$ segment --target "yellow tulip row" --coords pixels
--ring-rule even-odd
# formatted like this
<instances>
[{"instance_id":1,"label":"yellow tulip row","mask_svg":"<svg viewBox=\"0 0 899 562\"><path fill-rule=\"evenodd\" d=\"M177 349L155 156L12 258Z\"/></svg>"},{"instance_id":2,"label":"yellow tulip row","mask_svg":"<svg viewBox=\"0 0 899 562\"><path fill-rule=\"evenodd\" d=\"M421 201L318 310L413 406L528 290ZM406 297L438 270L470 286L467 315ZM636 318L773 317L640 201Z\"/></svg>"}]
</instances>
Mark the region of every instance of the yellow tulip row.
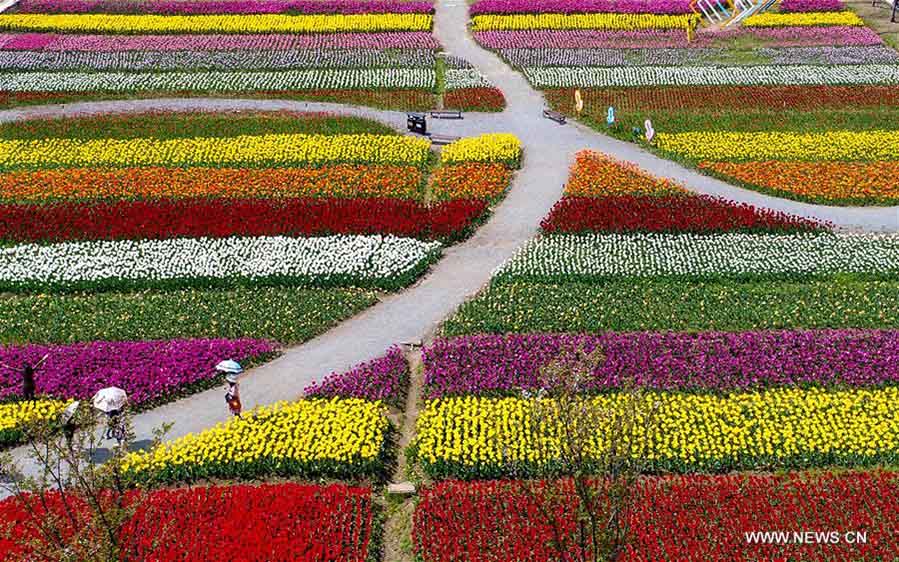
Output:
<instances>
[{"instance_id":1,"label":"yellow tulip row","mask_svg":"<svg viewBox=\"0 0 899 562\"><path fill-rule=\"evenodd\" d=\"M822 12L788 13L767 12L753 15L745 19L742 25L746 27L783 27L806 26L864 26L863 20L853 12L849 11L841 12Z\"/></svg>"},{"instance_id":2,"label":"yellow tulip row","mask_svg":"<svg viewBox=\"0 0 899 562\"><path fill-rule=\"evenodd\" d=\"M521 143L516 136L506 133L493 133L461 139L450 144L443 148L441 154L441 163L450 164L464 162L502 162L513 166L518 164L521 154Z\"/></svg>"},{"instance_id":3,"label":"yellow tulip row","mask_svg":"<svg viewBox=\"0 0 899 562\"><path fill-rule=\"evenodd\" d=\"M197 434L189 434L149 451L130 454L124 461L123 469L134 474L167 470L177 475L180 468L188 475L205 474L204 467L215 466L234 469L228 474L240 474L240 466L264 463L295 463L299 465L313 465L317 463L335 463L349 466L370 463L378 458L384 445L388 426L385 407L381 403L357 399L335 399L302 400L292 403L282 402L250 412Z\"/></svg>"},{"instance_id":4,"label":"yellow tulip row","mask_svg":"<svg viewBox=\"0 0 899 562\"><path fill-rule=\"evenodd\" d=\"M302 33L412 31L429 31L432 25L432 16L427 14L361 14L295 15L273 14L229 15L170 15L96 14L2 14L0 18L0 30L82 33L105 33L116 34L149 33L171 34L182 33Z\"/></svg>"},{"instance_id":5,"label":"yellow tulip row","mask_svg":"<svg viewBox=\"0 0 899 562\"><path fill-rule=\"evenodd\" d=\"M744 132L698 131L670 134L661 132L655 136L657 147L691 159L731 161L752 160L894 160L899 152L899 131L870 130L866 131L838 131L816 133L782 132Z\"/></svg>"},{"instance_id":6,"label":"yellow tulip row","mask_svg":"<svg viewBox=\"0 0 899 562\"><path fill-rule=\"evenodd\" d=\"M37 400L33 401L26 401L6 403L0 404L0 433L21 428L24 424L35 421L51 419L59 413L61 409L65 407L66 402L54 400Z\"/></svg>"},{"instance_id":7,"label":"yellow tulip row","mask_svg":"<svg viewBox=\"0 0 899 562\"><path fill-rule=\"evenodd\" d=\"M76 166L92 166L209 165L213 166L242 164L255 165L349 163L403 164L422 165L428 160L430 143L424 139L399 136L366 134L336 135L270 134L254 136L178 138L172 139L139 138L127 139L75 139L59 138L36 140L14 140L0 141L0 168L34 168Z\"/></svg>"},{"instance_id":8,"label":"yellow tulip row","mask_svg":"<svg viewBox=\"0 0 899 562\"><path fill-rule=\"evenodd\" d=\"M601 13L587 14L573 14L546 13L542 14L525 14L503 15L489 14L472 17L472 30L477 31L500 30L523 30L544 29L557 30L588 29L626 31L633 30L670 29L693 30L699 22L699 16L695 14L677 15Z\"/></svg>"},{"instance_id":9,"label":"yellow tulip row","mask_svg":"<svg viewBox=\"0 0 899 562\"><path fill-rule=\"evenodd\" d=\"M632 454L661 466L689 471L704 467L727 468L755 466L753 459L764 459L775 466L802 458L814 466L814 459L841 458L859 459L878 458L899 453L899 411L894 407L899 399L899 388L847 390L780 388L763 391L724 395L651 392L638 399L638 407L633 409L648 422L634 424L630 439ZM431 401L418 419L417 455L427 465L488 466L537 465L559 459L562 424L552 425L553 413L537 415L534 402L519 398L458 397ZM589 455L598 456L609 447L603 424L617 423L627 402L621 393L591 398L598 423L595 438L586 447Z\"/></svg>"}]
</instances>

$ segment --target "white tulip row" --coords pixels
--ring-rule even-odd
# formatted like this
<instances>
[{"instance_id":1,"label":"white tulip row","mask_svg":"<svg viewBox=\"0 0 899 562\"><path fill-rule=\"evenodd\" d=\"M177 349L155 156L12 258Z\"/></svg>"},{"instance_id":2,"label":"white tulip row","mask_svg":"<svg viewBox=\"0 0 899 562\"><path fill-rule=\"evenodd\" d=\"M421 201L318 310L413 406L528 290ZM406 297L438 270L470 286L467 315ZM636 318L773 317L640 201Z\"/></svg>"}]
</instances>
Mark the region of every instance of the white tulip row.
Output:
<instances>
[{"instance_id":1,"label":"white tulip row","mask_svg":"<svg viewBox=\"0 0 899 562\"><path fill-rule=\"evenodd\" d=\"M836 66L814 65L768 66L735 66L727 67L697 66L589 67L526 67L523 72L535 87L588 87L690 85L808 85L899 84L899 65L866 64Z\"/></svg>"},{"instance_id":2,"label":"white tulip row","mask_svg":"<svg viewBox=\"0 0 899 562\"><path fill-rule=\"evenodd\" d=\"M811 275L842 273L884 274L899 272L899 235L807 233L789 235L729 233L716 235L654 234L579 234L543 236L534 240L500 268L499 277L636 277L669 276Z\"/></svg>"},{"instance_id":3,"label":"white tulip row","mask_svg":"<svg viewBox=\"0 0 899 562\"><path fill-rule=\"evenodd\" d=\"M435 87L435 70L428 68L382 68L374 69L299 70L251 72L227 71L184 72L104 72L94 73L72 72L27 72L4 74L0 91L25 92L99 91L120 92L151 90L204 91L289 90L328 89L403 88L428 89Z\"/></svg>"},{"instance_id":4,"label":"white tulip row","mask_svg":"<svg viewBox=\"0 0 899 562\"><path fill-rule=\"evenodd\" d=\"M46 245L26 244L0 249L0 281L9 285L43 283L52 284L73 284L121 280L150 281L207 278L217 279L238 278L295 277L330 284L338 284L347 278L361 282L387 280L408 275L434 256L441 246L438 242L424 242L417 239L375 235L339 235L335 236L295 238L285 237L184 238L161 240L68 242Z\"/></svg>"},{"instance_id":5,"label":"white tulip row","mask_svg":"<svg viewBox=\"0 0 899 562\"><path fill-rule=\"evenodd\" d=\"M445 77L445 89L452 90L467 88L488 87L493 86L479 71L473 68L467 69L447 69Z\"/></svg>"}]
</instances>

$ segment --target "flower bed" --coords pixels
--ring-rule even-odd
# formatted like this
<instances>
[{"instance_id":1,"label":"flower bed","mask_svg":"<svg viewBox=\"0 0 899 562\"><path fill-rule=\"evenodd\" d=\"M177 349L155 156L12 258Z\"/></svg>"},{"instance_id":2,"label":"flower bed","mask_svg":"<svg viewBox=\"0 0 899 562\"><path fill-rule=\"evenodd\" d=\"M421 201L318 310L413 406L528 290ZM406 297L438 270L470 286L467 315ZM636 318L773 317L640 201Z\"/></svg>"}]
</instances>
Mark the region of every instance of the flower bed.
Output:
<instances>
[{"instance_id":1,"label":"flower bed","mask_svg":"<svg viewBox=\"0 0 899 562\"><path fill-rule=\"evenodd\" d=\"M493 282L537 281L545 283L579 281L598 281L607 279L675 277L681 279L759 278L768 279L795 279L836 275L889 276L899 272L899 235L810 233L774 234L723 233L718 235L646 233L622 234L589 234L539 237L531 241L498 270Z\"/></svg>"},{"instance_id":2,"label":"flower bed","mask_svg":"<svg viewBox=\"0 0 899 562\"><path fill-rule=\"evenodd\" d=\"M781 12L822 12L841 11L845 10L845 6L842 0L783 0L780 5Z\"/></svg>"},{"instance_id":3,"label":"flower bed","mask_svg":"<svg viewBox=\"0 0 899 562\"><path fill-rule=\"evenodd\" d=\"M583 87L596 88L622 86L631 87L636 86L771 85L848 85L899 84L899 66L879 64L861 64L844 66L811 65L769 66L674 67L664 66L651 66L616 68L570 67L528 67L524 69L525 75L534 86L540 88ZM693 101L694 108L698 102Z\"/></svg>"},{"instance_id":4,"label":"flower bed","mask_svg":"<svg viewBox=\"0 0 899 562\"><path fill-rule=\"evenodd\" d=\"M242 15L205 15L201 16L179 15L168 16L143 14L138 15L106 14L14 14L0 14L0 30L75 33L141 34L154 33L168 34L187 33L263 33L267 34L290 33L374 32L389 31L430 31L432 24L432 16L423 14L286 15L278 14Z\"/></svg>"},{"instance_id":5,"label":"flower bed","mask_svg":"<svg viewBox=\"0 0 899 562\"><path fill-rule=\"evenodd\" d=\"M429 32L383 32L379 33L282 34L190 34L168 35L103 35L36 33L10 33L0 34L0 50L23 50L93 52L156 51L262 50L333 49L437 49L441 46Z\"/></svg>"},{"instance_id":6,"label":"flower bed","mask_svg":"<svg viewBox=\"0 0 899 562\"><path fill-rule=\"evenodd\" d=\"M861 26L865 25L863 20L852 11L828 12L812 12L808 11L803 13L785 13L769 12L754 14L743 20L742 25L748 27L786 27L809 26Z\"/></svg>"},{"instance_id":7,"label":"flower bed","mask_svg":"<svg viewBox=\"0 0 899 562\"><path fill-rule=\"evenodd\" d=\"M133 239L164 239L184 237L216 238L234 236L269 236L388 235L426 239L439 239L465 231L486 211L487 201L456 199L430 205L403 199L219 199L197 198L177 200L135 201L66 202L47 205L0 205L0 240L20 242Z\"/></svg>"},{"instance_id":8,"label":"flower bed","mask_svg":"<svg viewBox=\"0 0 899 562\"><path fill-rule=\"evenodd\" d=\"M303 390L306 397L334 398L357 398L369 400L379 400L399 408L403 407L402 400L404 399L409 382L409 367L401 349L394 345L383 356L357 366L345 373L333 373L320 382L312 384Z\"/></svg>"},{"instance_id":9,"label":"flower bed","mask_svg":"<svg viewBox=\"0 0 899 562\"><path fill-rule=\"evenodd\" d=\"M501 111L505 108L506 102L501 90L494 87L471 87L451 90L446 91L444 95L444 107L470 111L493 112Z\"/></svg>"},{"instance_id":10,"label":"flower bed","mask_svg":"<svg viewBox=\"0 0 899 562\"><path fill-rule=\"evenodd\" d=\"M794 197L822 203L873 204L895 204L899 199L899 165L895 162L809 162L751 161L738 163L722 162L699 162L698 167L753 185Z\"/></svg>"},{"instance_id":11,"label":"flower bed","mask_svg":"<svg viewBox=\"0 0 899 562\"><path fill-rule=\"evenodd\" d=\"M600 13L592 14L542 14L486 15L477 15L472 17L472 31L511 30L528 30L541 29L562 30L583 29L631 31L642 30L668 29L693 30L699 22L699 16L694 14L676 15ZM0 17L0 29L3 29L2 17Z\"/></svg>"},{"instance_id":12,"label":"flower bed","mask_svg":"<svg viewBox=\"0 0 899 562\"><path fill-rule=\"evenodd\" d=\"M413 281L440 253L441 244L391 236L336 235L324 237L179 238L162 240L64 242L51 245L24 244L0 249L5 264L0 267L0 285L8 290L100 290L135 287L222 286L246 283L268 283L319 287L352 286L397 289Z\"/></svg>"},{"instance_id":13,"label":"flower bed","mask_svg":"<svg viewBox=\"0 0 899 562\"><path fill-rule=\"evenodd\" d=\"M548 0L537 5L526 0L479 0L471 6L470 15L493 14L552 13L573 14L596 13L657 14L689 14L693 13L688 0L664 0L658 1L640 0Z\"/></svg>"},{"instance_id":14,"label":"flower bed","mask_svg":"<svg viewBox=\"0 0 899 562\"><path fill-rule=\"evenodd\" d=\"M663 133L656 135L655 144L661 149L690 159L735 161L756 160L791 160L832 161L847 160L870 161L891 161L899 151L899 131L879 130L861 131L827 131L819 133L802 133L769 131L759 132L699 131L673 134Z\"/></svg>"},{"instance_id":15,"label":"flower bed","mask_svg":"<svg viewBox=\"0 0 899 562\"><path fill-rule=\"evenodd\" d=\"M211 2L200 0L155 0L145 1L138 4L125 0L23 0L17 6L17 12L24 13L145 13L170 15L175 14L252 14L275 13L310 14L342 14L433 13L433 8L430 2L389 0L334 0L326 4L308 0L218 0Z\"/></svg>"},{"instance_id":16,"label":"flower bed","mask_svg":"<svg viewBox=\"0 0 899 562\"><path fill-rule=\"evenodd\" d=\"M140 340L213 337L234 338L250 337L276 340L285 343L296 343L308 340L377 302L377 296L373 291L357 289L299 289L295 287L254 287L209 290L145 291L130 293L113 293L58 295L43 294L8 296L0 302L0 342L18 344L22 342L43 342L66 343L99 340Z\"/></svg>"},{"instance_id":17,"label":"flower bed","mask_svg":"<svg viewBox=\"0 0 899 562\"><path fill-rule=\"evenodd\" d=\"M122 558L142 560L178 560L186 557L199 562L222 560L293 560L307 562L357 562L366 558L372 534L371 488L340 485L307 485L288 482L277 484L216 486L128 493L124 499L136 506L136 512L126 524L121 537ZM0 559L11 559L34 554L25 541L40 541L46 510L60 523L69 522L62 516L64 508L60 494L47 493L45 507L35 500L26 504L37 509L31 513L21 499L8 499L0 503L0 519L16 524L17 537L0 538ZM78 508L78 519L89 516L82 500L68 495L68 509ZM85 537L85 529L74 529L67 525L61 531L65 537Z\"/></svg>"},{"instance_id":18,"label":"flower bed","mask_svg":"<svg viewBox=\"0 0 899 562\"><path fill-rule=\"evenodd\" d=\"M421 169L412 166L336 164L312 168L207 168L200 167L178 168L147 167L141 168L71 168L30 171L16 171L0 174L0 200L41 203L63 200L108 199L206 198L210 197L247 198L267 197L276 198L390 198L421 199L423 176Z\"/></svg>"},{"instance_id":19,"label":"flower bed","mask_svg":"<svg viewBox=\"0 0 899 562\"><path fill-rule=\"evenodd\" d=\"M896 472L792 473L783 475L686 476L642 479L633 487L634 501L624 522L628 532L619 560L626 562L705 560L713 562L772 560L889 560L899 555L890 531L898 526L896 500L899 487ZM416 553L426 562L449 562L461 559L512 562L523 560L545 561L557 559L559 551L551 545L562 538L561 548L574 556L591 556L581 550L577 526L578 499L571 480L531 482L485 481L481 482L444 481L424 489L414 517L413 538ZM745 534L771 531L788 533L815 530L825 534L831 530L840 533L838 544L757 542L748 542ZM846 542L844 533L866 533L866 543ZM541 509L550 507L552 515L548 518Z\"/></svg>"},{"instance_id":20,"label":"flower bed","mask_svg":"<svg viewBox=\"0 0 899 562\"><path fill-rule=\"evenodd\" d=\"M791 328L899 328L899 282L884 280L852 280L836 278L802 281L766 280L687 283L683 280L662 280L632 278L619 281L607 281L599 285L588 283L547 284L522 282L494 284L478 296L462 305L443 325L444 335L517 332L586 332L663 330L686 331L717 330L731 331Z\"/></svg>"},{"instance_id":21,"label":"flower bed","mask_svg":"<svg viewBox=\"0 0 899 562\"><path fill-rule=\"evenodd\" d=\"M431 178L430 188L432 197L441 200L449 200L458 198L485 199L495 199L501 196L511 181L512 173L503 163L463 162L458 164L442 166L436 169Z\"/></svg>"},{"instance_id":22,"label":"flower bed","mask_svg":"<svg viewBox=\"0 0 899 562\"><path fill-rule=\"evenodd\" d=\"M288 403L283 402L251 411L197 434L189 434L150 451L133 453L126 457L123 467L129 477L141 482L188 482L212 478L245 479L280 476L356 478L377 475L382 471L389 424L384 406L379 402L371 402L359 399L312 399Z\"/></svg>"},{"instance_id":23,"label":"flower bed","mask_svg":"<svg viewBox=\"0 0 899 562\"><path fill-rule=\"evenodd\" d=\"M436 59L433 51L428 49L412 49L398 50L326 49L318 50L304 49L299 50L243 51L229 50L199 51L195 50L179 51L157 51L93 52L83 51L65 52L43 51L0 51L0 69L8 71L170 71L215 70L238 71L310 69L396 68L433 70ZM323 74L323 81L334 80L327 75Z\"/></svg>"},{"instance_id":24,"label":"flower bed","mask_svg":"<svg viewBox=\"0 0 899 562\"><path fill-rule=\"evenodd\" d=\"M766 209L758 209L747 204L738 204L703 195L691 196L676 196L618 195L601 197L565 197L555 204L550 213L541 223L541 228L546 234L601 232L691 232L704 233L737 231L790 232L822 229L822 224Z\"/></svg>"},{"instance_id":25,"label":"flower bed","mask_svg":"<svg viewBox=\"0 0 899 562\"><path fill-rule=\"evenodd\" d=\"M0 403L0 447L15 444L21 439L23 426L32 422L49 420L55 417L65 407L66 402L55 400L35 400L6 403Z\"/></svg>"},{"instance_id":26,"label":"flower bed","mask_svg":"<svg viewBox=\"0 0 899 562\"><path fill-rule=\"evenodd\" d=\"M858 26L831 26L825 27L773 28L747 28L741 27L707 33L699 31L691 41L681 30L606 31L600 30L500 30L474 32L474 37L478 43L489 49L530 48L584 49L591 48L692 48L704 48L727 45L727 41L745 37L768 47L828 46L853 46L882 45L883 41L878 34L869 28Z\"/></svg>"},{"instance_id":27,"label":"flower bed","mask_svg":"<svg viewBox=\"0 0 899 562\"><path fill-rule=\"evenodd\" d=\"M63 345L42 345L32 344L0 347L0 361L18 370L0 370L0 400L18 396L21 389L19 370L25 364L35 365L45 354L48 358L35 373L36 393L61 398L89 399L100 389L111 385L126 389L131 404L139 407L145 404L168 398L186 387L204 386L221 381L221 374L213 369L219 361L229 358L243 362L278 352L279 345L273 341L248 339L203 339L189 340L162 340L113 342L100 341Z\"/></svg>"},{"instance_id":28,"label":"flower bed","mask_svg":"<svg viewBox=\"0 0 899 562\"><path fill-rule=\"evenodd\" d=\"M736 469L805 468L833 465L862 466L894 462L899 456L899 418L890 406L899 396L897 386L871 390L863 389L838 390L779 388L753 392L737 392L720 395L653 391L641 396L635 408L650 421L647 427L640 426L632 441L618 444L636 458L645 459L651 470L683 472L703 471L724 472ZM558 464L563 428L555 419L537 418L532 401L518 398L459 398L431 400L418 417L413 452L429 476L471 478L526 474L534 468ZM609 420L598 416L596 436L585 444L585 458L598 458L610 445L602 426L621 416L622 397L613 393L589 398L600 412L609 412Z\"/></svg>"},{"instance_id":29,"label":"flower bed","mask_svg":"<svg viewBox=\"0 0 899 562\"><path fill-rule=\"evenodd\" d=\"M540 377L540 370L564 353L602 351L603 361L594 369L590 380L582 381L583 391L601 391L629 384L659 390L691 390L720 391L778 386L818 386L872 387L899 383L899 366L891 360L899 351L899 332L876 330L796 330L775 331L675 333L665 332L607 333L595 335L573 334L476 335L453 338L439 338L423 351L426 397L432 399L453 395L478 394L514 394L523 389L537 389L548 383Z\"/></svg>"},{"instance_id":30,"label":"flower bed","mask_svg":"<svg viewBox=\"0 0 899 562\"><path fill-rule=\"evenodd\" d=\"M10 140L0 141L0 170L82 166L221 166L241 164L251 167L278 165L318 165L344 162L349 163L402 164L425 165L429 155L429 142L423 139L389 135L326 135L272 134L268 135L242 135L234 137L205 137L163 140L150 138L85 140L60 138L31 141Z\"/></svg>"},{"instance_id":31,"label":"flower bed","mask_svg":"<svg viewBox=\"0 0 899 562\"><path fill-rule=\"evenodd\" d=\"M466 162L502 163L510 167L516 167L520 164L521 152L521 143L514 135L506 133L491 133L473 137L465 138L452 142L441 150L441 163L445 165Z\"/></svg>"},{"instance_id":32,"label":"flower bed","mask_svg":"<svg viewBox=\"0 0 899 562\"><path fill-rule=\"evenodd\" d=\"M155 91L233 92L274 91L284 92L325 89L374 89L397 88L432 89L436 83L433 69L407 68L355 69L286 70L280 71L211 71L150 73L146 72L29 72L10 74L4 85L6 90L12 92L109 92Z\"/></svg>"}]
</instances>

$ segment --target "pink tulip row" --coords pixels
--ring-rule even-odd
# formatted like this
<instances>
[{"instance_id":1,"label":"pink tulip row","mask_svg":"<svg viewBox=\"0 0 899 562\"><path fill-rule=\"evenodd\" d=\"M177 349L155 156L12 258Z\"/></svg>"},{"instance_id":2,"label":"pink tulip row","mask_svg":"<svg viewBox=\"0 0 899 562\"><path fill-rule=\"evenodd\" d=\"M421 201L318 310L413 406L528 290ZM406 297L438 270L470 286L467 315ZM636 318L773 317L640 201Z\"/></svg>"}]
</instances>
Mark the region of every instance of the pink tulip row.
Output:
<instances>
[{"instance_id":1,"label":"pink tulip row","mask_svg":"<svg viewBox=\"0 0 899 562\"><path fill-rule=\"evenodd\" d=\"M340 48L375 49L436 49L441 46L429 32L392 32L388 33L361 33L238 35L76 35L45 33L0 33L0 50L84 51L103 52L132 51L247 50L283 50Z\"/></svg>"},{"instance_id":2,"label":"pink tulip row","mask_svg":"<svg viewBox=\"0 0 899 562\"><path fill-rule=\"evenodd\" d=\"M131 0L22 0L17 8L20 12L29 13L131 13L172 14L252 14L275 13L326 14L399 13L433 13L433 7L429 2L417 1L383 0L332 0L328 2L313 0L145 0L138 2Z\"/></svg>"}]
</instances>

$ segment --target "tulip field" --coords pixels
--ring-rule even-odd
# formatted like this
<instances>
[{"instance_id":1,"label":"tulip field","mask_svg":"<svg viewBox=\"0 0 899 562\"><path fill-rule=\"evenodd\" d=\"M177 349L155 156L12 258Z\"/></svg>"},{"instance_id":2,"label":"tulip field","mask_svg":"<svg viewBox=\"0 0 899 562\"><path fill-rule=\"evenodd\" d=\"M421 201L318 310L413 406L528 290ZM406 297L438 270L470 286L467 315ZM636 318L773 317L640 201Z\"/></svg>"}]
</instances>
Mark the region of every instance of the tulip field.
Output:
<instances>
[{"instance_id":1,"label":"tulip field","mask_svg":"<svg viewBox=\"0 0 899 562\"><path fill-rule=\"evenodd\" d=\"M490 284L444 322L441 335L423 349L423 403L411 452L427 481L413 518L413 550L423 561L559 559L558 544L577 561L589 555L577 526L579 497L570 479L529 480L558 472L569 434L549 395L543 400L548 410L535 411L533 397L556 390L542 372L556 358L601 351L601 360L578 379L576 400L605 413L632 407L627 389L638 388L639 412L652 412L650 422L616 435L612 426L597 426L578 450L588 468L611 449L641 461L644 474L636 483L620 560L884 560L896 558L895 506L899 491L894 468L899 460L899 419L895 407L899 303L894 235L834 232L830 225L686 191L683 187L601 154L578 152L563 197L541 223L541 233L496 271ZM746 533L798 529L866 532L866 544L752 543ZM598 475L593 483L602 502L605 481ZM615 414L597 423L614 424Z\"/></svg>"},{"instance_id":2,"label":"tulip field","mask_svg":"<svg viewBox=\"0 0 899 562\"><path fill-rule=\"evenodd\" d=\"M93 98L147 97L162 94L193 95L274 95L283 98L342 102L407 110L426 110L443 105L462 110L499 111L506 105L501 93L464 60L442 56L440 44L431 33L434 7L427 1L385 0L381 1L345 0L324 4L315 1L251 2L157 1L146 3L119 2L23 0L0 16L0 74L3 78L0 102L14 104Z\"/></svg>"},{"instance_id":3,"label":"tulip field","mask_svg":"<svg viewBox=\"0 0 899 562\"><path fill-rule=\"evenodd\" d=\"M575 90L579 91L584 105L579 116L598 130L652 146L658 153L734 184L777 196L815 203L852 206L897 203L895 124L898 113L899 55L841 1L784 1L731 27L699 26L699 14L689 1L651 2L558 1L540 4L526 1L479 0L471 7L474 38L522 73L534 87L543 90L553 108L575 117ZM643 129L648 118L657 134L647 144Z\"/></svg>"},{"instance_id":4,"label":"tulip field","mask_svg":"<svg viewBox=\"0 0 899 562\"><path fill-rule=\"evenodd\" d=\"M446 147L441 158L432 154L427 140L399 135L382 124L364 119L278 112L274 113L163 113L30 121L0 128L0 277L1 286L0 385L0 444L15 443L23 423L52 416L71 399L88 399L99 389L113 384L128 391L133 409L146 409L222 383L214 365L228 357L250 366L276 356L284 346L308 340L377 301L381 293L399 290L418 279L441 254L443 248L471 234L503 196L521 159L521 143L512 135L492 134L462 139ZM309 394L397 403L405 388L405 359L394 349L384 360L349 378L330 378ZM290 459L308 473L347 455L363 455L367 467L378 463L386 420L375 407L338 406L325 417L306 410L283 415L320 424L367 415L373 424L363 443L350 440L337 451ZM23 401L20 370L47 357L35 374L37 401ZM355 382L371 376L379 382Z\"/></svg>"}]
</instances>

